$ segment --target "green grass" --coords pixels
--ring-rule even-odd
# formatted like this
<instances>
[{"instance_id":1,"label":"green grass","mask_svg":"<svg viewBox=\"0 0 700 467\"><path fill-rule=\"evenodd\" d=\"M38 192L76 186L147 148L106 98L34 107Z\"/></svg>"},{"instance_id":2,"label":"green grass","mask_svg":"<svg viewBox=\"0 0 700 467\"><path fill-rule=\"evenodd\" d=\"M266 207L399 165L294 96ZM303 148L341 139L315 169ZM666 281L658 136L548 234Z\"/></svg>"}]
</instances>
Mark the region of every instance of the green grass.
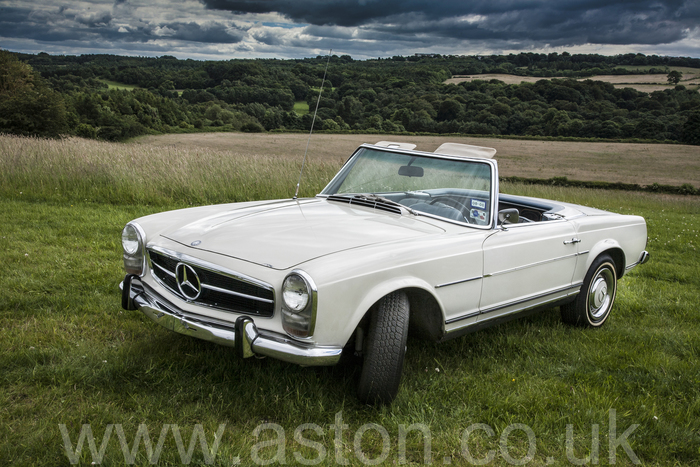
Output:
<instances>
[{"instance_id":1,"label":"green grass","mask_svg":"<svg viewBox=\"0 0 700 467\"><path fill-rule=\"evenodd\" d=\"M296 113L302 116L308 114L310 110L308 103L305 101L295 101L293 109ZM321 87L311 87L311 90L317 93L321 91ZM334 88L325 87L324 90L331 92Z\"/></svg>"},{"instance_id":2,"label":"green grass","mask_svg":"<svg viewBox=\"0 0 700 467\"><path fill-rule=\"evenodd\" d=\"M302 115L302 116L307 114L310 112L308 103L305 101L296 101L293 109L297 114Z\"/></svg>"},{"instance_id":3,"label":"green grass","mask_svg":"<svg viewBox=\"0 0 700 467\"><path fill-rule=\"evenodd\" d=\"M219 151L177 147L157 147L135 144L117 144L81 139L48 140L0 135L0 196L15 200L68 202L73 200L103 202L117 204L132 203L167 206L173 203L206 204L264 199L288 198L293 196L302 161L267 156L243 156L232 151ZM306 178L299 195L312 196L319 192L337 171L340 162L312 164L305 169Z\"/></svg>"},{"instance_id":4,"label":"green grass","mask_svg":"<svg viewBox=\"0 0 700 467\"><path fill-rule=\"evenodd\" d=\"M354 447L355 435L363 432L360 456L381 457L383 445L381 426L389 440L386 463L399 462L399 432L416 423L432 434L431 458L434 465L467 465L462 448L463 431L475 423L489 425L495 434L477 430L468 439L469 452L478 460L495 451L494 465L509 465L500 453L499 438L516 423L529 427L537 441L532 465L567 465L567 425L573 425L574 453L578 459L590 455L592 426L599 426L600 464L608 465L610 410L616 410L617 437L637 423L629 438L630 447L645 465L697 465L700 454L700 278L700 204L696 198L502 183L503 191L585 204L618 212L643 215L648 221L652 260L621 279L614 313L602 330L581 330L562 325L556 309L438 345L410 339L401 391L391 407L375 408L362 405L353 397L359 368L350 360L329 368L304 368L270 359L238 359L233 350L166 331L138 312L121 310L118 283L122 279L120 233L125 222L141 215L202 202L240 200L281 194L275 186L245 187L288 172L263 158L258 173L250 160L235 160L219 167L212 156L200 155L201 164L187 163L197 154L146 148L141 153L135 145L110 145L55 142L34 146L27 139L19 149L2 139L0 187L0 250L3 261L0 289L0 455L1 465L69 465L59 425L65 425L74 449L83 424L90 424L98 448L109 425L118 425L131 449L139 424L146 424L153 446L165 425L169 426L158 465L181 465L182 461L171 427L177 424L186 452L193 432L201 424L210 446L219 427L225 425L214 465L252 465L255 458L272 459L278 451L276 430L284 430L286 463L296 465L295 452L311 460L325 453L323 465L336 465L334 422L340 416L346 425L337 455L355 465L363 465ZM125 458L114 426L101 465L124 465ZM508 436L509 456L522 460L528 453L528 437L517 428ZM422 466L424 440L414 432L406 436L406 460ZM332 167L309 161L309 190L323 186ZM143 443L136 452L136 465L150 465ZM616 465L632 464L621 445L616 450ZM93 460L86 441L79 464L88 466ZM305 445L294 439L294 431L306 423ZM206 463L198 443L191 464ZM61 153L72 156L71 168L62 167ZM8 146L21 153L13 160ZM133 171L149 174L130 179ZM141 159L153 157L152 166Z\"/></svg>"},{"instance_id":5,"label":"green grass","mask_svg":"<svg viewBox=\"0 0 700 467\"><path fill-rule=\"evenodd\" d=\"M137 89L141 88L137 85L126 84L113 81L104 79L102 79L98 80L108 85L110 90L112 89L119 90L131 90Z\"/></svg>"}]
</instances>

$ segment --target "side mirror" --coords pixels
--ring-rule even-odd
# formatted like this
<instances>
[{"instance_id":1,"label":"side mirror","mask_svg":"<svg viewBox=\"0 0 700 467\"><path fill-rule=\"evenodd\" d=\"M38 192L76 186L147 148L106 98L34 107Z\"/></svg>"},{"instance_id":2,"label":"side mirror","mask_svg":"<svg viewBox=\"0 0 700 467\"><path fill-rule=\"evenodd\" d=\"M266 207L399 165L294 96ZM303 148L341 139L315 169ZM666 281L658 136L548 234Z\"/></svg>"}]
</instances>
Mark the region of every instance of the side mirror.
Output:
<instances>
[{"instance_id":1,"label":"side mirror","mask_svg":"<svg viewBox=\"0 0 700 467\"><path fill-rule=\"evenodd\" d=\"M509 208L511 209L506 209L499 211L498 216L498 225L507 224L513 224L519 222L519 213L518 209L514 208Z\"/></svg>"}]
</instances>

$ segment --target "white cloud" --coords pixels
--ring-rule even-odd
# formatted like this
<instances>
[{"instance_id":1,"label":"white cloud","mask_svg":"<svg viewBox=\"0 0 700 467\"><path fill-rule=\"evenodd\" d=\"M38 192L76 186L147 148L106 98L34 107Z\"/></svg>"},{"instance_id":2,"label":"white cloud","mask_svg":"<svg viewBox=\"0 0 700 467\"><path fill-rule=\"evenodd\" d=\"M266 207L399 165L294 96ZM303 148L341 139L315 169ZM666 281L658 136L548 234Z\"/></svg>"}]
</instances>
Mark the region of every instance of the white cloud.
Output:
<instances>
[{"instance_id":1,"label":"white cloud","mask_svg":"<svg viewBox=\"0 0 700 467\"><path fill-rule=\"evenodd\" d=\"M161 27L160 25L153 30L153 33L157 36L172 36L176 34L176 31L166 26Z\"/></svg>"},{"instance_id":2,"label":"white cloud","mask_svg":"<svg viewBox=\"0 0 700 467\"><path fill-rule=\"evenodd\" d=\"M473 24L483 22L485 21L487 17L483 15L469 14L471 15L461 16L454 19L458 22L464 22L469 24Z\"/></svg>"}]
</instances>

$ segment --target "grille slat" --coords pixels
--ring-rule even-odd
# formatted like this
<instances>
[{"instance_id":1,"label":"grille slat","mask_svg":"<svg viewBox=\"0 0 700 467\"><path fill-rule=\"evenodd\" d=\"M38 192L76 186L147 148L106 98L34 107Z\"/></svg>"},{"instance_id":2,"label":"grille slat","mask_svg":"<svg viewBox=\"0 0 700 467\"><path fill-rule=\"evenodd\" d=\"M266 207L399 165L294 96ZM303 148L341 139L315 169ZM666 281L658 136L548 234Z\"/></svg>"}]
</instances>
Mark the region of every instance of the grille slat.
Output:
<instances>
[{"instance_id":1,"label":"grille slat","mask_svg":"<svg viewBox=\"0 0 700 467\"><path fill-rule=\"evenodd\" d=\"M181 261L150 249L148 251L152 266L152 273L161 283L173 293L181 298L201 305L213 307L226 311L267 317L272 316L274 309L274 292L270 289L248 282L224 273L211 270L193 262L183 261L195 271L201 283L201 294L194 300L190 300L181 293L177 285L176 272L177 266Z\"/></svg>"}]
</instances>

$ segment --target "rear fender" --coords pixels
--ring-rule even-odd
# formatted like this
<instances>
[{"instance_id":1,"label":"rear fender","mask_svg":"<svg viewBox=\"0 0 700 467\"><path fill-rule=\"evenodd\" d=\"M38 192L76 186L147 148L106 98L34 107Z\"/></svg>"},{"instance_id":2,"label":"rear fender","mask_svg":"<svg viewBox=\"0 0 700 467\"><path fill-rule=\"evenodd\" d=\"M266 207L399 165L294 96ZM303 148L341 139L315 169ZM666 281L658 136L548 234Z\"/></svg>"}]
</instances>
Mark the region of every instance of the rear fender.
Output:
<instances>
[{"instance_id":1,"label":"rear fender","mask_svg":"<svg viewBox=\"0 0 700 467\"><path fill-rule=\"evenodd\" d=\"M590 250L587 256L585 265L584 274L589 270L592 263L597 257L606 252L610 254L615 263L618 280L624 273L626 264L626 260L623 248L615 239L604 239L595 244Z\"/></svg>"}]
</instances>

